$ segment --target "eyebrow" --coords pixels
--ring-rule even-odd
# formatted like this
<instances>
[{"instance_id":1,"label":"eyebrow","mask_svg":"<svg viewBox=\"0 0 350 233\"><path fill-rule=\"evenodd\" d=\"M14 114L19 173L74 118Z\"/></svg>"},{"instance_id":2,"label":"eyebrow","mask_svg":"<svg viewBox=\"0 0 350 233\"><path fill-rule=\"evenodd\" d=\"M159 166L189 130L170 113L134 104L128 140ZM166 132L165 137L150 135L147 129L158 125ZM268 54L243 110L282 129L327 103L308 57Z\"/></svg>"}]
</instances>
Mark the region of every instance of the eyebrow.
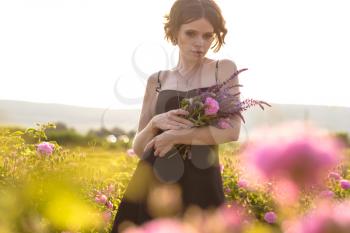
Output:
<instances>
[{"instance_id":1,"label":"eyebrow","mask_svg":"<svg viewBox=\"0 0 350 233\"><path fill-rule=\"evenodd\" d=\"M187 31L200 32L194 29L185 29L185 31ZM213 34L214 32L215 31L211 31L209 32L205 32L202 34Z\"/></svg>"}]
</instances>

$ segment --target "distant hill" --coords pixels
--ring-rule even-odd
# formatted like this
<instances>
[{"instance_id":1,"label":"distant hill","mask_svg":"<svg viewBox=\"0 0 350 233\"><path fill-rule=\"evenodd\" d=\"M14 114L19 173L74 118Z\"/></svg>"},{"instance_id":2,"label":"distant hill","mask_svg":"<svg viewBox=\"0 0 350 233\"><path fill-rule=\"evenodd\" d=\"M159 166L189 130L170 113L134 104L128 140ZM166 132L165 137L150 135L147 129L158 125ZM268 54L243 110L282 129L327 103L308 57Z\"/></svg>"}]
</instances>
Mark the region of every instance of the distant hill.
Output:
<instances>
[{"instance_id":1,"label":"distant hill","mask_svg":"<svg viewBox=\"0 0 350 233\"><path fill-rule=\"evenodd\" d=\"M98 129L104 126L108 129L114 128L116 126L126 131L126 132L137 128L140 110L114 110L99 108L90 108L56 104L36 103L20 101L0 100L0 125L16 125L28 127L30 126L34 127L36 123L57 122L58 121L65 123L68 127L72 127L81 133L85 133L90 129Z\"/></svg>"},{"instance_id":2,"label":"distant hill","mask_svg":"<svg viewBox=\"0 0 350 233\"><path fill-rule=\"evenodd\" d=\"M136 131L140 114L140 110L131 110L127 109L121 110L111 110L99 108L91 108L71 106L58 104L48 104L6 100L0 100L0 125L17 125L26 127L33 126L37 123L55 122L60 121L82 133L86 133L90 129L99 129L102 125L109 129L116 127L120 128L126 131L134 130ZM331 131L341 131L350 133L350 108L342 107L317 106L307 105L298 105L272 104L272 108L267 108L263 112L258 106L250 109L244 113L246 124L242 124L241 136L243 137L256 127L263 125L270 125L289 120L308 120L313 121L316 125L327 129Z\"/></svg>"}]
</instances>

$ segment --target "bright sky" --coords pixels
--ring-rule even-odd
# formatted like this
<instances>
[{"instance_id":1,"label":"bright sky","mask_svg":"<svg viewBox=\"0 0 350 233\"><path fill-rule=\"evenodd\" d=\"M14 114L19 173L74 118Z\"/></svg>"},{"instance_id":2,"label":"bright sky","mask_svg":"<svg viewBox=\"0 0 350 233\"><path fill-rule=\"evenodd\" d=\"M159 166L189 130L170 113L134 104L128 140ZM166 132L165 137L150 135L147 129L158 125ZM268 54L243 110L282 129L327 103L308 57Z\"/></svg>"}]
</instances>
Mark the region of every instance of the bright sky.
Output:
<instances>
[{"instance_id":1,"label":"bright sky","mask_svg":"<svg viewBox=\"0 0 350 233\"><path fill-rule=\"evenodd\" d=\"M177 60L177 49L163 40L163 16L171 7L173 0L130 0L126 1L104 0L0 0L0 99L8 99L107 108L140 108L148 75L156 71L173 67ZM350 52L350 32L349 27L350 17L347 0L283 0L218 0L227 22L228 33L225 47L217 54L209 53L208 56L214 59L228 58L233 60L239 68L249 68L240 75L240 83L245 86L241 89L243 98L254 98L276 103L315 104L319 105L350 106L349 70Z\"/></svg>"}]
</instances>

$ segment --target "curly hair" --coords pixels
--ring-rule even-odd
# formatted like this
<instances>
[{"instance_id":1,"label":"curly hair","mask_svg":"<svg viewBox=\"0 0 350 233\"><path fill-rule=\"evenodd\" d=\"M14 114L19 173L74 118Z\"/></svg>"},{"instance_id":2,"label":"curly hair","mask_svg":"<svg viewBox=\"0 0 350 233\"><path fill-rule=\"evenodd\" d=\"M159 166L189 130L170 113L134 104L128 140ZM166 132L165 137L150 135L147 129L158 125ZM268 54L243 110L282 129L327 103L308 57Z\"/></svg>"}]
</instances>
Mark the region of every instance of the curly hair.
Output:
<instances>
[{"instance_id":1,"label":"curly hair","mask_svg":"<svg viewBox=\"0 0 350 233\"><path fill-rule=\"evenodd\" d=\"M164 16L165 20L164 27L165 35L165 39L171 42L175 45L177 44L177 35L181 25L184 24L189 23L198 19L203 18L207 19L210 22L214 29L214 39L213 44L211 48L214 52L218 52L223 44L226 42L224 40L227 33L227 29L225 27L225 21L222 15L221 11L219 7L214 0L176 0L171 8L170 13Z\"/></svg>"}]
</instances>

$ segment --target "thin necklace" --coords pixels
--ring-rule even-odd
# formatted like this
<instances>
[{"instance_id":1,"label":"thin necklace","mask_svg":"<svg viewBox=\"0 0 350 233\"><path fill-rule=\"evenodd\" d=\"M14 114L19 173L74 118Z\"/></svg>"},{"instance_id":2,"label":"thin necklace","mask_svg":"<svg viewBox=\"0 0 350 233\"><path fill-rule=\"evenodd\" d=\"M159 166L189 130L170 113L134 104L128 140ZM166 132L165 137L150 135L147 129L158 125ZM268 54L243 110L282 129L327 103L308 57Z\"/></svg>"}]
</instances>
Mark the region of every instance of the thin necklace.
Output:
<instances>
[{"instance_id":1,"label":"thin necklace","mask_svg":"<svg viewBox=\"0 0 350 233\"><path fill-rule=\"evenodd\" d=\"M178 150L185 148L184 155L183 153L183 158L184 160L187 156L188 159L191 159L191 149L192 145L183 145L177 149L180 149ZM176 80L177 86L176 86L178 101L178 108L181 108L180 101L178 86L178 77ZM186 89L187 87L186 95L182 98L187 98L188 93L194 89L188 89L188 87L189 77L186 81ZM200 64L199 69L199 76L201 79L202 70L203 60ZM183 79L183 76L177 71L177 72ZM193 78L192 76L191 79Z\"/></svg>"},{"instance_id":2,"label":"thin necklace","mask_svg":"<svg viewBox=\"0 0 350 233\"><path fill-rule=\"evenodd\" d=\"M186 87L187 89L186 94L184 98L187 98L188 93L193 89L188 89L188 84L191 78L192 79L194 78L192 77L188 78L187 78L185 82L186 83ZM180 107L179 93L180 91L178 89L178 76L176 79L176 86L178 101L178 105L180 109L181 105ZM201 77L202 71L203 62L201 62L198 69L199 69L199 77ZM184 79L184 75L183 77L178 70L177 68L176 70L175 70L178 75L179 76L183 79Z\"/></svg>"}]
</instances>

